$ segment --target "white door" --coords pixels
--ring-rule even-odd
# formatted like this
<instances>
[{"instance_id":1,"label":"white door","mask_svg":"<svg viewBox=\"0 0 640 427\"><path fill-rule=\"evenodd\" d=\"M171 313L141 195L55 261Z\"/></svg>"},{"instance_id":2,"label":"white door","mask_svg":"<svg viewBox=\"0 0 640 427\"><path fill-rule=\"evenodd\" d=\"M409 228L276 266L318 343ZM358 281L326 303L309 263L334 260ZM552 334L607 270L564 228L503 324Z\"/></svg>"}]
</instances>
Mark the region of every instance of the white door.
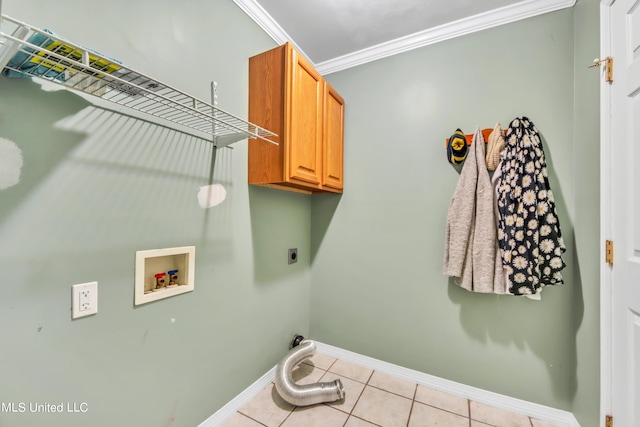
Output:
<instances>
[{"instance_id":1,"label":"white door","mask_svg":"<svg viewBox=\"0 0 640 427\"><path fill-rule=\"evenodd\" d=\"M604 94L610 94L609 137L609 158L610 188L603 191L605 196L610 192L610 209L608 213L610 224L603 227L610 230L615 249L613 265L610 270L610 283L603 284L610 287L610 314L611 326L610 337L605 337L604 344L610 338L611 350L609 362L611 366L610 376L611 386L610 407L615 426L640 427L640 0L615 0L609 10L610 48L613 61L613 82ZM608 203L605 197L603 203Z\"/></svg>"}]
</instances>

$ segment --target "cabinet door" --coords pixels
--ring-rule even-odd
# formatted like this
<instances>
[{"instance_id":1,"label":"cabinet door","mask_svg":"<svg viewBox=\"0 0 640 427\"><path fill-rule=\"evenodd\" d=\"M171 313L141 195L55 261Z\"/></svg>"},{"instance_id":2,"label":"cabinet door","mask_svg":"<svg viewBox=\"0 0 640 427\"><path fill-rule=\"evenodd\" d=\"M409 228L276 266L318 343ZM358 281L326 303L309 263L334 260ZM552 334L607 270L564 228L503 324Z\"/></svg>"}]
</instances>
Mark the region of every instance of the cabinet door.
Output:
<instances>
[{"instance_id":1,"label":"cabinet door","mask_svg":"<svg viewBox=\"0 0 640 427\"><path fill-rule=\"evenodd\" d=\"M323 186L338 190L343 190L343 173L344 129L344 100L329 84L325 82L324 111L324 135L323 158Z\"/></svg>"},{"instance_id":2,"label":"cabinet door","mask_svg":"<svg viewBox=\"0 0 640 427\"><path fill-rule=\"evenodd\" d=\"M287 136L287 169L290 180L301 180L319 186L321 181L322 154L323 86L323 80L318 72L300 55L292 48L291 75L291 89L288 115L289 121Z\"/></svg>"}]
</instances>

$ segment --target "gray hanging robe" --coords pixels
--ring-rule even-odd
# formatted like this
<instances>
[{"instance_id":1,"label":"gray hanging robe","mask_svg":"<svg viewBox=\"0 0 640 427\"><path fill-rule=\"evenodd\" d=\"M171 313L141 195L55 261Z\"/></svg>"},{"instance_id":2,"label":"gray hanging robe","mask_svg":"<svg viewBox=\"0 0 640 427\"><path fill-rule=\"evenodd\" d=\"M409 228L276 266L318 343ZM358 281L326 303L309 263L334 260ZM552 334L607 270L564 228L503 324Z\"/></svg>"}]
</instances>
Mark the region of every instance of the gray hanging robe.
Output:
<instances>
[{"instance_id":1,"label":"gray hanging robe","mask_svg":"<svg viewBox=\"0 0 640 427\"><path fill-rule=\"evenodd\" d=\"M484 139L478 127L474 135L471 149L464 164L448 212L443 273L454 278L456 284L470 291L485 293L504 293L504 283L502 280L502 289L494 289L494 283L497 229L495 225L494 202L494 190L486 166L484 151Z\"/></svg>"}]
</instances>

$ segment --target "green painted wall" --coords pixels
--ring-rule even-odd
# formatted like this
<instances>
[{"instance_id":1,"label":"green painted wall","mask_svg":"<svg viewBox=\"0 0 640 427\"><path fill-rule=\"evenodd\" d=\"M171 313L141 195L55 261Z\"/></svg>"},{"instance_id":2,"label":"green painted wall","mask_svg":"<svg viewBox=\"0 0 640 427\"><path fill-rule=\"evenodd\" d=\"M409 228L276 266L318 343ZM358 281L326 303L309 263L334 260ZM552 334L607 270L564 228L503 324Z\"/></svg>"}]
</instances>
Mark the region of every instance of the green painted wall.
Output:
<instances>
[{"instance_id":1,"label":"green painted wall","mask_svg":"<svg viewBox=\"0 0 640 427\"><path fill-rule=\"evenodd\" d=\"M213 177L230 191L226 203L206 211L197 206L196 189L209 182L210 144L103 110L92 110L87 102L67 92L47 92L31 81L0 78L0 137L16 142L25 159L20 184L0 192L0 267L7 285L0 287L0 320L3 339L0 402L88 402L86 414L0 414L2 427L112 425L117 416L136 426L194 426L206 418L276 363L292 333L302 332L318 340L455 381L574 412L583 427L598 426L599 394L599 234L598 79L586 66L598 53L598 1L580 0L575 7L433 45L326 76L346 99L345 195L310 196L246 186L246 142L219 152ZM468 132L519 116L528 115L542 132L563 232L568 246L565 286L545 289L542 301L472 294L454 287L442 274L445 219L458 174L445 160L444 140L458 126ZM209 81L218 81L221 108L246 117L247 58L275 44L231 2L113 1L108 9L93 1L62 0L51 4L34 1L2 0L2 12L58 33L120 59L127 64L204 99L209 99ZM133 308L133 261L136 250L194 244L197 248L196 292ZM70 285L95 280L100 283L99 315L74 321L70 320ZM299 247L300 262L289 267L284 257L288 247Z\"/></svg>"},{"instance_id":2,"label":"green painted wall","mask_svg":"<svg viewBox=\"0 0 640 427\"><path fill-rule=\"evenodd\" d=\"M574 8L575 72L574 88L574 125L575 211L574 222L576 241L575 263L576 285L574 289L574 326L576 341L576 390L572 410L582 427L596 427L600 425L600 266L600 123L599 71L587 67L595 58L600 56L599 0L580 0Z\"/></svg>"},{"instance_id":3,"label":"green painted wall","mask_svg":"<svg viewBox=\"0 0 640 427\"><path fill-rule=\"evenodd\" d=\"M213 181L224 184L229 194L223 205L204 211L195 199L199 186L208 184L211 144L105 110L92 110L86 101L66 91L46 92L30 80L0 78L0 137L14 141L23 152L24 164L20 183L0 192L0 334L2 338L0 403L27 404L27 413L0 413L2 427L59 426L196 426L278 362L294 332L308 333L310 289L310 198L304 195L247 187L247 141L236 143L233 150L219 150ZM113 1L107 5L94 1L61 0L54 2L3 0L3 13L37 26L49 28L70 39L122 60L132 67L209 101L210 80L218 81L221 108L246 118L247 114L247 58L276 44L231 1ZM195 292L138 307L132 306L135 250L196 245ZM71 284L99 281L99 313L95 316L71 321ZM88 403L84 414L29 414L29 403ZM285 259L288 247L300 248L299 262L289 267Z\"/></svg>"},{"instance_id":4,"label":"green painted wall","mask_svg":"<svg viewBox=\"0 0 640 427\"><path fill-rule=\"evenodd\" d=\"M581 325L574 313L582 291L596 280L582 283L582 252L592 259L598 252L590 246L595 235L575 238L577 204L587 212L599 209L596 192L577 199L578 174L587 172L577 165L574 133L579 121L597 121L597 117L574 117L574 102L583 96L575 93L593 89L593 82L575 81L582 86L574 88L574 11L567 9L465 36L329 75L329 81L346 99L345 192L341 197L325 196L312 199L312 306L311 334L318 340L417 370L484 389L570 411L580 386L598 376L586 370L597 368L597 355L589 356L588 366L578 366L585 358L577 352L598 343L590 324L597 318L597 301L589 300L582 312L590 311ZM534 121L543 137L552 188L557 202L563 234L567 244L565 286L544 289L541 302L505 296L472 294L455 286L442 274L446 213L459 175L446 161L444 140L458 127L471 134L477 125L491 128L498 120L506 127L511 119L524 114ZM596 390L586 390L580 395L589 405ZM581 42L581 50L591 50L591 44ZM597 161L597 149L588 159Z\"/></svg>"}]
</instances>

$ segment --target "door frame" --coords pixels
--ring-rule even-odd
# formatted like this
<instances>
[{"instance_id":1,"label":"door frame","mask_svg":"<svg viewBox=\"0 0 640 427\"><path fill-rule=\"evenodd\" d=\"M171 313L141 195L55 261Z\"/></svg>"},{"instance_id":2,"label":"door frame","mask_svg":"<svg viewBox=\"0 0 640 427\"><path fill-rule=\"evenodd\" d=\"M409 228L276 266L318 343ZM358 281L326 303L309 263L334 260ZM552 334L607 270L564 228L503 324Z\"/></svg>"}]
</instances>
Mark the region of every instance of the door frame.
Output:
<instances>
[{"instance_id":1,"label":"door frame","mask_svg":"<svg viewBox=\"0 0 640 427\"><path fill-rule=\"evenodd\" d=\"M612 402L612 369L613 365L612 352L612 315L613 311L612 284L612 274L611 267L605 263L605 241L611 239L612 234L611 221L612 199L611 172L611 129L610 112L612 107L610 86L601 75L600 84L600 194L601 199L600 206L600 349L600 426L605 427L605 417L611 414ZM610 9L615 0L600 0L600 58L605 58L611 55L611 38Z\"/></svg>"}]
</instances>

